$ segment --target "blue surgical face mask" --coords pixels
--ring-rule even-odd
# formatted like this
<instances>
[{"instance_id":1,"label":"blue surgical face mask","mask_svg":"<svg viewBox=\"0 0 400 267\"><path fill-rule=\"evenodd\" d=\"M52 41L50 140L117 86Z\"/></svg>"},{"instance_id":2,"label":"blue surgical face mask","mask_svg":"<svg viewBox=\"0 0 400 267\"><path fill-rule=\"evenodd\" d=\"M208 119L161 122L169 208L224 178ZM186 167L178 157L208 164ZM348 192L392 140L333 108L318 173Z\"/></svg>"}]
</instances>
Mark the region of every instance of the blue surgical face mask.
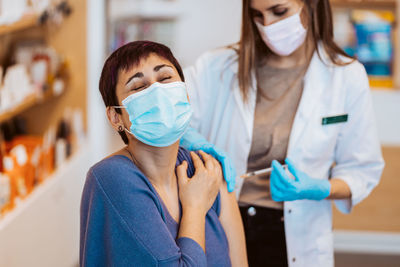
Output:
<instances>
[{"instance_id":1,"label":"blue surgical face mask","mask_svg":"<svg viewBox=\"0 0 400 267\"><path fill-rule=\"evenodd\" d=\"M156 82L144 90L129 96L122 101L123 106L113 106L116 108L124 108L127 110L131 124L130 130L124 129L142 142L148 145L158 147L165 147L174 143L180 139L185 132L189 124L192 114L191 106L188 101L185 83L181 82L163 83Z\"/></svg>"}]
</instances>

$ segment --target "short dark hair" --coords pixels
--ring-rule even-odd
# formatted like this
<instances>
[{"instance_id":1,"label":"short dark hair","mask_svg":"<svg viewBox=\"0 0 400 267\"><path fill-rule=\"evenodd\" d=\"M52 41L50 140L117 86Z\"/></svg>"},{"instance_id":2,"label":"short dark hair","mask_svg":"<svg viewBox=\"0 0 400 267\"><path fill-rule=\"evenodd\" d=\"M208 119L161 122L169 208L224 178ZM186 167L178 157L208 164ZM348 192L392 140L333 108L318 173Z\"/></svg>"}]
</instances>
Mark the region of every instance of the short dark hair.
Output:
<instances>
[{"instance_id":1,"label":"short dark hair","mask_svg":"<svg viewBox=\"0 0 400 267\"><path fill-rule=\"evenodd\" d=\"M153 53L171 62L176 69L182 81L184 82L184 75L180 65L168 47L159 43L148 41L134 41L126 44L117 49L109 56L104 65L102 71L99 83L99 89L106 107L119 105L116 94L116 87L120 71L126 71L139 64L142 59L146 59L149 55ZM128 144L128 139L125 132L119 132L120 135L125 144ZM120 109L116 109L116 112L121 113Z\"/></svg>"}]
</instances>

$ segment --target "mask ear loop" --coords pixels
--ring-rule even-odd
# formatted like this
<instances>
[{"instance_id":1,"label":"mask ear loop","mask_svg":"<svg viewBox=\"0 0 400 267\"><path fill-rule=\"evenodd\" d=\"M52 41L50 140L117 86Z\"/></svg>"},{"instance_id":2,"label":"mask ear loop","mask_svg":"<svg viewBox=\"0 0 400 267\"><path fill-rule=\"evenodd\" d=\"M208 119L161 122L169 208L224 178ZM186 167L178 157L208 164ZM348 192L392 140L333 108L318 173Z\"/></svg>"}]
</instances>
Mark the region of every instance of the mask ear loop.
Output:
<instances>
[{"instance_id":1,"label":"mask ear loop","mask_svg":"<svg viewBox=\"0 0 400 267\"><path fill-rule=\"evenodd\" d=\"M121 132L125 131L134 136L134 134L124 126L123 125L123 130L121 125L120 127L119 125L118 130L120 132ZM122 109L126 109L126 107L124 106L110 106L110 107Z\"/></svg>"}]
</instances>

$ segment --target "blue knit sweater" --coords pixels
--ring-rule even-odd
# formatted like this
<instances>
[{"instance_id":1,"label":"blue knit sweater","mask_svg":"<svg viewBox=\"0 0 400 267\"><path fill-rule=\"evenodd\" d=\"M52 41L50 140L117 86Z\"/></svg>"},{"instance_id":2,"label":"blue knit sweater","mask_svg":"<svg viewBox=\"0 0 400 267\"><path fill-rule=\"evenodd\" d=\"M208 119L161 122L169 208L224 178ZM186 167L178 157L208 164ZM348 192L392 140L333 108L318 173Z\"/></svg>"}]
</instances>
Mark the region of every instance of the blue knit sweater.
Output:
<instances>
[{"instance_id":1,"label":"blue knit sweater","mask_svg":"<svg viewBox=\"0 0 400 267\"><path fill-rule=\"evenodd\" d=\"M198 243L189 238L178 238L179 224L171 216L153 186L142 172L125 156L117 155L100 161L89 170L83 192L81 203L80 266L87 266L216 266L221 267L230 265L229 250L226 236L218 218L220 211L220 196L217 197L212 207L208 212L206 218L206 254ZM189 152L181 147L178 153L177 166L185 159L188 163L188 178L194 174L194 168Z\"/></svg>"}]
</instances>

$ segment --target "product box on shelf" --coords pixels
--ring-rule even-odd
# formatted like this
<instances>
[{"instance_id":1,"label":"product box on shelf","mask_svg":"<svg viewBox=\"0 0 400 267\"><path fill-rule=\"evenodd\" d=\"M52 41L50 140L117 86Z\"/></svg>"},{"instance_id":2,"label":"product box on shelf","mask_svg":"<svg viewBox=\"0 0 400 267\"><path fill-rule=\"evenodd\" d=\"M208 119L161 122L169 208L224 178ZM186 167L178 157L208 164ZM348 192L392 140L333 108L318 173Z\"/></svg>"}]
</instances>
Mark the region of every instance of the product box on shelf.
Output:
<instances>
[{"instance_id":1,"label":"product box on shelf","mask_svg":"<svg viewBox=\"0 0 400 267\"><path fill-rule=\"evenodd\" d=\"M17 199L25 199L33 191L53 173L55 169L59 167L77 150L77 146L83 145L84 133L82 117L82 112L78 109L67 108L64 116L57 124L47 129L43 136L34 136L26 133L24 127L24 121L15 119L11 122L3 123L0 131L1 135L0 146L0 215L5 214L13 209L17 204Z\"/></svg>"},{"instance_id":2,"label":"product box on shelf","mask_svg":"<svg viewBox=\"0 0 400 267\"><path fill-rule=\"evenodd\" d=\"M394 48L394 40L393 38L395 17L393 12L384 10L354 9L350 11L341 9L334 12L335 32L335 39L340 46L351 56L353 56L363 64L369 76L370 86L376 88L394 88L393 76L394 56L393 52Z\"/></svg>"},{"instance_id":3,"label":"product box on shelf","mask_svg":"<svg viewBox=\"0 0 400 267\"><path fill-rule=\"evenodd\" d=\"M0 173L0 215L5 212L12 209L12 204L13 206L11 195L11 184L10 177L2 173Z\"/></svg>"}]
</instances>

